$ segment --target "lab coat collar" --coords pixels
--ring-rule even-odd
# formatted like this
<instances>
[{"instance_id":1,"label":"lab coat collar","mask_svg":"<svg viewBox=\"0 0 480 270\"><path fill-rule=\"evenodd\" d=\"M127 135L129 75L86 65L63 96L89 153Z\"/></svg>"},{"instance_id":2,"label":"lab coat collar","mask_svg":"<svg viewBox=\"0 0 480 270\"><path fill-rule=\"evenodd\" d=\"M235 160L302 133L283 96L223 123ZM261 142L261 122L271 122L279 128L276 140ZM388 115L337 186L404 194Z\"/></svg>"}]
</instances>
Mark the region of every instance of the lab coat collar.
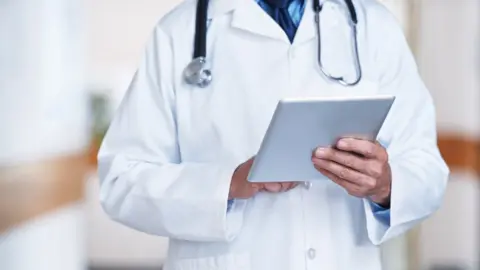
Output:
<instances>
[{"instance_id":1,"label":"lab coat collar","mask_svg":"<svg viewBox=\"0 0 480 270\"><path fill-rule=\"evenodd\" d=\"M214 19L229 12L233 12L232 26L250 32L272 38L281 40L288 43L290 42L281 27L253 0L211 0L209 7L209 19ZM316 32L313 8L312 8L314 0L305 0L306 4L305 11L294 41L294 44L299 44L310 40L316 36ZM328 0L321 0L322 3Z\"/></svg>"},{"instance_id":2,"label":"lab coat collar","mask_svg":"<svg viewBox=\"0 0 480 270\"><path fill-rule=\"evenodd\" d=\"M230 12L234 10L238 7L241 2L248 1L250 0L210 0L209 4L208 15L208 19L212 19Z\"/></svg>"},{"instance_id":3,"label":"lab coat collar","mask_svg":"<svg viewBox=\"0 0 480 270\"><path fill-rule=\"evenodd\" d=\"M255 0L211 0L209 5L208 18L214 20L221 16L231 12L233 14L231 23L233 27L265 36L289 41L283 31L256 2Z\"/></svg>"},{"instance_id":4,"label":"lab coat collar","mask_svg":"<svg viewBox=\"0 0 480 270\"><path fill-rule=\"evenodd\" d=\"M232 22L232 26L236 28L256 34L272 38L281 40L286 42L290 42L287 36L281 28L254 0L243 0L237 7L233 14Z\"/></svg>"}]
</instances>

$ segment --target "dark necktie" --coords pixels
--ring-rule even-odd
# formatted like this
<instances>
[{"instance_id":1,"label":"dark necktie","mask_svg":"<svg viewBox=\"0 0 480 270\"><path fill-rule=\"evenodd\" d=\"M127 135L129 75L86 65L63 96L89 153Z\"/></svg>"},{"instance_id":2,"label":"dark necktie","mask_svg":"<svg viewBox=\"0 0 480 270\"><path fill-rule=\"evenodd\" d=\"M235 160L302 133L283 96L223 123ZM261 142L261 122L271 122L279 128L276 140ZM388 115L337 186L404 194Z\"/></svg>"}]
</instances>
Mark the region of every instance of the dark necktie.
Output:
<instances>
[{"instance_id":1,"label":"dark necktie","mask_svg":"<svg viewBox=\"0 0 480 270\"><path fill-rule=\"evenodd\" d=\"M276 21L285 32L289 38L290 42L293 42L297 29L289 13L288 8L293 0L265 0L266 3L269 4L272 9L272 13L271 14L272 18Z\"/></svg>"}]
</instances>

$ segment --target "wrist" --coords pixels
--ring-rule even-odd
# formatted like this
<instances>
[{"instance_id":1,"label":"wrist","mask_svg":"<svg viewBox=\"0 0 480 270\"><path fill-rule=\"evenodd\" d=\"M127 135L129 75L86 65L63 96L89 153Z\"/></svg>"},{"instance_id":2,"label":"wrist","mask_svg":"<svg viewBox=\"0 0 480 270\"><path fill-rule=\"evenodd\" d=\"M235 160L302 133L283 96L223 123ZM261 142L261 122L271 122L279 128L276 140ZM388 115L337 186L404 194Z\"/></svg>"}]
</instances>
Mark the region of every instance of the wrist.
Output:
<instances>
[{"instance_id":1,"label":"wrist","mask_svg":"<svg viewBox=\"0 0 480 270\"><path fill-rule=\"evenodd\" d=\"M388 209L390 208L391 198L391 192L390 188L387 188L387 189L380 191L378 195L374 195L370 197L371 201L384 208Z\"/></svg>"},{"instance_id":2,"label":"wrist","mask_svg":"<svg viewBox=\"0 0 480 270\"><path fill-rule=\"evenodd\" d=\"M378 192L369 198L373 201L373 202L382 207L388 209L390 208L391 200L391 194L392 178L391 169L388 163L387 162L386 169L387 169L387 173L381 178L382 188L380 188Z\"/></svg>"}]
</instances>

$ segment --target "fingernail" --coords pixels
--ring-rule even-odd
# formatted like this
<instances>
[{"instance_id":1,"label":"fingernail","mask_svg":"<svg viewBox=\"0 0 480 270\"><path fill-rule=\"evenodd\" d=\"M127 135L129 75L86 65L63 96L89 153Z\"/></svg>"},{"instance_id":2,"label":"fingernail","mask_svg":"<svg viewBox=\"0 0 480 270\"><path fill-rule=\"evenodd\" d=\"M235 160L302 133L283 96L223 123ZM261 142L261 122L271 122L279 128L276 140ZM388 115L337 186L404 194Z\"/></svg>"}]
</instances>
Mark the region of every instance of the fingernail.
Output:
<instances>
[{"instance_id":1,"label":"fingernail","mask_svg":"<svg viewBox=\"0 0 480 270\"><path fill-rule=\"evenodd\" d=\"M315 155L317 158L321 158L325 156L326 152L327 151L323 148L319 148L315 151Z\"/></svg>"},{"instance_id":2,"label":"fingernail","mask_svg":"<svg viewBox=\"0 0 480 270\"><path fill-rule=\"evenodd\" d=\"M348 140L346 139L342 139L338 142L337 146L341 148L347 147L348 145Z\"/></svg>"},{"instance_id":3,"label":"fingernail","mask_svg":"<svg viewBox=\"0 0 480 270\"><path fill-rule=\"evenodd\" d=\"M282 189L282 184L278 183L272 187L272 191L277 193L281 191Z\"/></svg>"}]
</instances>

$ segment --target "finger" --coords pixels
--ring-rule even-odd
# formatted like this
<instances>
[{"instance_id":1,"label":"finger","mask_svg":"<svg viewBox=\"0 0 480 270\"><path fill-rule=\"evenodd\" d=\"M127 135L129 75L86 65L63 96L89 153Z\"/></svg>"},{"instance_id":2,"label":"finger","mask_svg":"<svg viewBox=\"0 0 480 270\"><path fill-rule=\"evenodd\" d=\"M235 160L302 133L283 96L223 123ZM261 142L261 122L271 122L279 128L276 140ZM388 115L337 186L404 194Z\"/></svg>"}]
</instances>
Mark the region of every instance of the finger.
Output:
<instances>
[{"instance_id":1,"label":"finger","mask_svg":"<svg viewBox=\"0 0 480 270\"><path fill-rule=\"evenodd\" d=\"M367 173L367 160L364 158L354 154L350 152L346 152L341 150L337 150L333 148L318 148L315 152L314 159L321 159L333 161L344 166L348 167L360 172Z\"/></svg>"},{"instance_id":2,"label":"finger","mask_svg":"<svg viewBox=\"0 0 480 270\"><path fill-rule=\"evenodd\" d=\"M282 188L281 191L282 192L284 192L290 189L291 184L287 182L282 182L284 183L281 183Z\"/></svg>"},{"instance_id":3,"label":"finger","mask_svg":"<svg viewBox=\"0 0 480 270\"><path fill-rule=\"evenodd\" d=\"M312 162L316 163L318 159L329 160L337 163L341 165L349 168L374 178L378 178L382 174L383 168L383 162L375 159L367 159L349 152L329 148L325 149L318 149L315 153L315 157L312 158Z\"/></svg>"},{"instance_id":4,"label":"finger","mask_svg":"<svg viewBox=\"0 0 480 270\"><path fill-rule=\"evenodd\" d=\"M251 158L245 162L245 166L250 170L254 163L255 159L255 157L253 157Z\"/></svg>"},{"instance_id":5,"label":"finger","mask_svg":"<svg viewBox=\"0 0 480 270\"><path fill-rule=\"evenodd\" d=\"M244 193L249 195L246 197L250 197L253 196L262 190L263 186L258 184L253 184L249 186L251 187L245 189Z\"/></svg>"},{"instance_id":6,"label":"finger","mask_svg":"<svg viewBox=\"0 0 480 270\"><path fill-rule=\"evenodd\" d=\"M320 170L321 174L322 173L331 180L335 183L343 188L347 191L347 193L354 197L363 198L369 196L363 190L361 186L358 185L345 180L340 178L334 174L328 171L324 170Z\"/></svg>"},{"instance_id":7,"label":"finger","mask_svg":"<svg viewBox=\"0 0 480 270\"><path fill-rule=\"evenodd\" d=\"M277 193L282 191L282 185L279 183L268 183L264 184L264 189L268 192Z\"/></svg>"},{"instance_id":8,"label":"finger","mask_svg":"<svg viewBox=\"0 0 480 270\"><path fill-rule=\"evenodd\" d=\"M294 188L297 184L293 182L281 182L279 183L271 183L265 184L264 190L268 192L276 193L285 192L290 190Z\"/></svg>"},{"instance_id":9,"label":"finger","mask_svg":"<svg viewBox=\"0 0 480 270\"><path fill-rule=\"evenodd\" d=\"M288 191L296 187L298 184L297 182L289 182L285 184L289 185L288 186L288 188L284 191Z\"/></svg>"},{"instance_id":10,"label":"finger","mask_svg":"<svg viewBox=\"0 0 480 270\"><path fill-rule=\"evenodd\" d=\"M387 155L385 149L380 145L376 143L366 140L357 139L351 138L343 138L345 139L340 139L336 145L337 148L344 151L357 153L367 158L373 158L383 160L387 160Z\"/></svg>"},{"instance_id":11,"label":"finger","mask_svg":"<svg viewBox=\"0 0 480 270\"><path fill-rule=\"evenodd\" d=\"M327 171L333 174L339 178L361 186L369 187L375 184L374 179L369 176L339 164L335 162L321 159L314 159L314 165L319 169Z\"/></svg>"},{"instance_id":12,"label":"finger","mask_svg":"<svg viewBox=\"0 0 480 270\"><path fill-rule=\"evenodd\" d=\"M252 189L257 190L261 190L263 187L263 185L259 183L252 183L251 185Z\"/></svg>"},{"instance_id":13,"label":"finger","mask_svg":"<svg viewBox=\"0 0 480 270\"><path fill-rule=\"evenodd\" d=\"M282 182L281 185L282 185L282 189L281 192L285 192L290 190L294 187L294 183L292 182Z\"/></svg>"}]
</instances>

